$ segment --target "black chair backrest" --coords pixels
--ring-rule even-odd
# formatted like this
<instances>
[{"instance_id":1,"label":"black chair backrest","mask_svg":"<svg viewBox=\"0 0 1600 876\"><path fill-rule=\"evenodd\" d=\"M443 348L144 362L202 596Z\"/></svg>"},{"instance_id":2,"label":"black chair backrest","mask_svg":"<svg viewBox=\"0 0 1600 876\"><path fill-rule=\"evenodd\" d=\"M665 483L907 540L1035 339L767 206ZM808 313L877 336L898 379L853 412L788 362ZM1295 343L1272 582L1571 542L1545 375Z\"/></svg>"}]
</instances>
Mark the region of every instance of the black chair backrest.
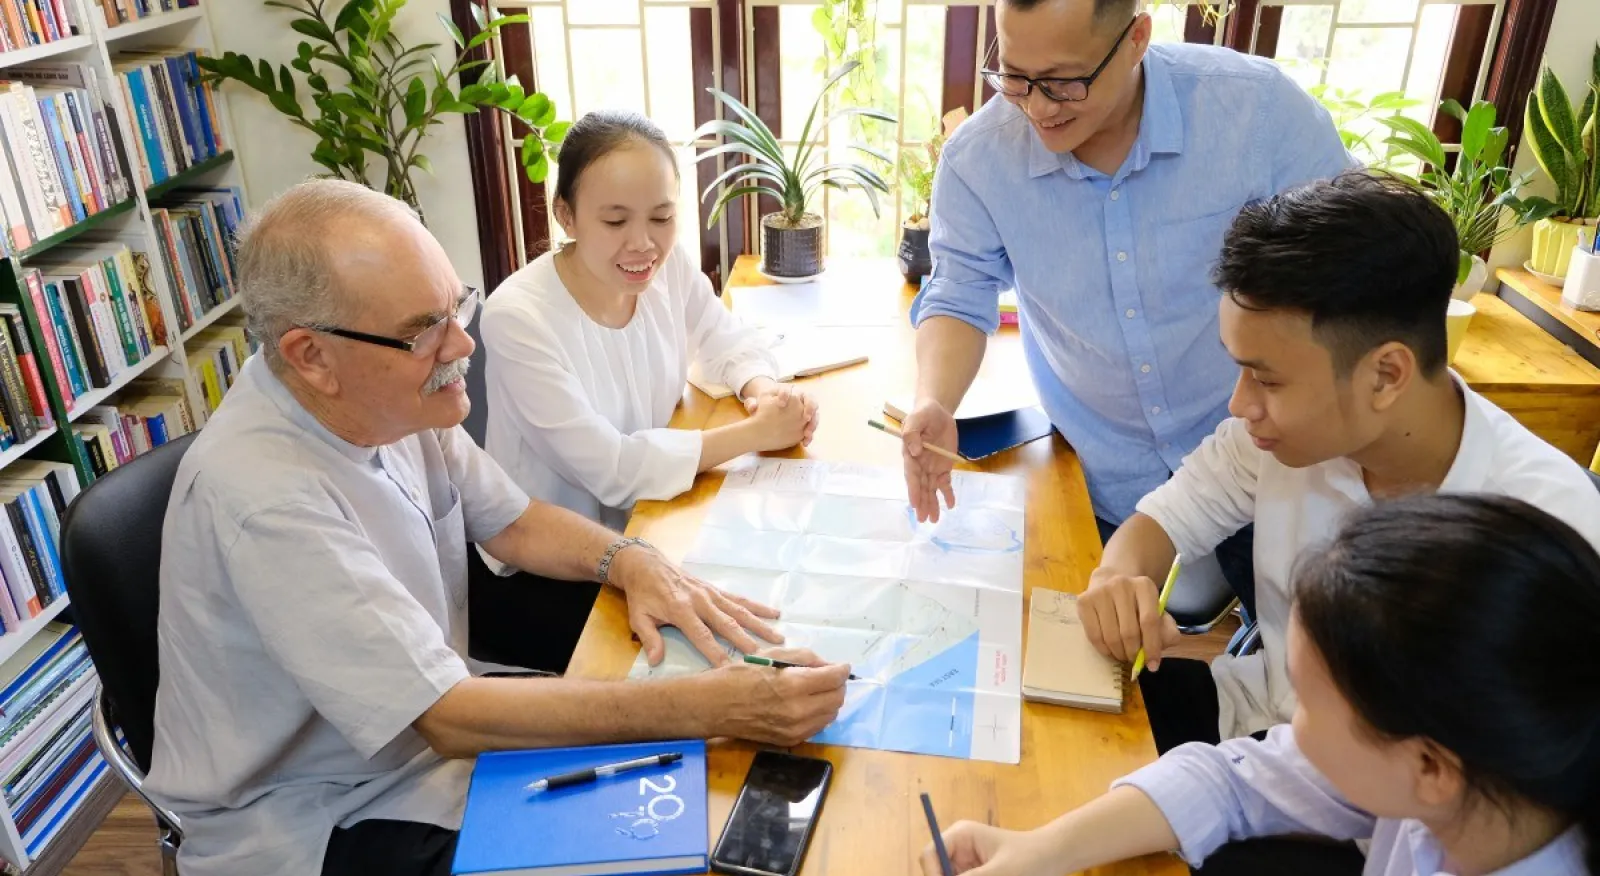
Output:
<instances>
[{"instance_id":1,"label":"black chair backrest","mask_svg":"<svg viewBox=\"0 0 1600 876\"><path fill-rule=\"evenodd\" d=\"M141 770L149 771L153 741L153 716L159 676L157 637L160 560L163 522L177 471L197 432L164 444L99 478L70 504L61 527L61 560L74 614L100 679L116 725L120 727Z\"/></svg>"},{"instance_id":2,"label":"black chair backrest","mask_svg":"<svg viewBox=\"0 0 1600 876\"><path fill-rule=\"evenodd\" d=\"M470 436L480 447L484 445L486 438L487 404L486 377L484 368L486 359L480 328L482 322L480 317L468 325L467 332L477 345L470 359L470 368L466 378L466 389L470 404L469 412L462 424Z\"/></svg>"},{"instance_id":3,"label":"black chair backrest","mask_svg":"<svg viewBox=\"0 0 1600 876\"><path fill-rule=\"evenodd\" d=\"M1591 480L1595 485L1597 489L1600 489L1600 474L1590 469L1588 473Z\"/></svg>"}]
</instances>

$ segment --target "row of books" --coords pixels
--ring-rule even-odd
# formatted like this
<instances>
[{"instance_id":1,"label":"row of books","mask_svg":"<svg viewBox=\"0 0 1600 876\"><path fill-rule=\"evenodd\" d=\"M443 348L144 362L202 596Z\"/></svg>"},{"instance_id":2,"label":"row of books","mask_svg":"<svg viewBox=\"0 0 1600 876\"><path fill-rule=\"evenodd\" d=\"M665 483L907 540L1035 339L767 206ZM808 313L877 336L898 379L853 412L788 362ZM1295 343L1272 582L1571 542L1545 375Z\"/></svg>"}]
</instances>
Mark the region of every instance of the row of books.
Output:
<instances>
[{"instance_id":1,"label":"row of books","mask_svg":"<svg viewBox=\"0 0 1600 876\"><path fill-rule=\"evenodd\" d=\"M206 189L184 189L174 193L174 199L152 210L152 222L161 245L180 329L187 329L211 310L234 296L233 240L245 219L242 192L236 187Z\"/></svg>"},{"instance_id":2,"label":"row of books","mask_svg":"<svg viewBox=\"0 0 1600 876\"><path fill-rule=\"evenodd\" d=\"M41 323L41 332L65 402L70 406L76 398L109 385L166 341L164 323L149 277L148 256L121 245L114 247L63 246L50 251L48 262L41 261L23 272L24 283Z\"/></svg>"},{"instance_id":3,"label":"row of books","mask_svg":"<svg viewBox=\"0 0 1600 876\"><path fill-rule=\"evenodd\" d=\"M67 463L44 460L25 459L8 465L0 474L0 562L0 572L5 584L4 598L0 598L0 620L6 633L14 632L66 594L59 553L60 522L68 504L80 490L77 468Z\"/></svg>"},{"instance_id":4,"label":"row of books","mask_svg":"<svg viewBox=\"0 0 1600 876\"><path fill-rule=\"evenodd\" d=\"M0 174L0 217L4 224L3 246L8 256L127 199L132 195L114 114L110 110L101 83L92 66L80 63L43 63L6 69L0 82L0 138L7 170Z\"/></svg>"},{"instance_id":5,"label":"row of books","mask_svg":"<svg viewBox=\"0 0 1600 876\"><path fill-rule=\"evenodd\" d=\"M251 353L251 345L241 318L231 314L226 322L222 321L199 333L186 346L190 373L200 394L199 402L203 409L202 422L216 412L225 394L235 381L244 362Z\"/></svg>"},{"instance_id":6,"label":"row of books","mask_svg":"<svg viewBox=\"0 0 1600 876\"><path fill-rule=\"evenodd\" d=\"M92 714L95 673L80 632L72 624L52 622L0 668L0 785L29 855L36 856L80 799L107 768L92 742Z\"/></svg>"},{"instance_id":7,"label":"row of books","mask_svg":"<svg viewBox=\"0 0 1600 876\"><path fill-rule=\"evenodd\" d=\"M62 40L83 32L73 0L0 0L0 50L9 51Z\"/></svg>"},{"instance_id":8,"label":"row of books","mask_svg":"<svg viewBox=\"0 0 1600 876\"><path fill-rule=\"evenodd\" d=\"M98 0L98 4L108 26L113 26L180 9L197 6L200 0Z\"/></svg>"},{"instance_id":9,"label":"row of books","mask_svg":"<svg viewBox=\"0 0 1600 876\"><path fill-rule=\"evenodd\" d=\"M202 421L197 418L183 380L168 378L134 380L127 392L121 393L114 402L89 408L72 426L73 438L80 442L95 477L101 476L154 447L196 430Z\"/></svg>"},{"instance_id":10,"label":"row of books","mask_svg":"<svg viewBox=\"0 0 1600 876\"><path fill-rule=\"evenodd\" d=\"M28 441L40 432L55 427L55 417L50 407L42 374L21 309L16 304L0 304L0 384L0 450Z\"/></svg>"},{"instance_id":11,"label":"row of books","mask_svg":"<svg viewBox=\"0 0 1600 876\"><path fill-rule=\"evenodd\" d=\"M163 49L119 55L113 63L139 148L133 150L142 186L148 187L159 183L192 166L227 151L213 87L203 79L193 49Z\"/></svg>"}]
</instances>

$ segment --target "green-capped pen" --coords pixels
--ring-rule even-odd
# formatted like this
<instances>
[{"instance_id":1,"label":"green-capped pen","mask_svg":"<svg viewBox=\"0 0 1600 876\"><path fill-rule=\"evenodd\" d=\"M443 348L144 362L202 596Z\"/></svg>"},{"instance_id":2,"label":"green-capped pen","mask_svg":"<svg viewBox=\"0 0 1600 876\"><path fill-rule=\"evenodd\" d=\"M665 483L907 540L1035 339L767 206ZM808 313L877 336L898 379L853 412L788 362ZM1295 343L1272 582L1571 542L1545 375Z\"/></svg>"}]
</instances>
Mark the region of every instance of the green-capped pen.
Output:
<instances>
[{"instance_id":1,"label":"green-capped pen","mask_svg":"<svg viewBox=\"0 0 1600 876\"><path fill-rule=\"evenodd\" d=\"M800 668L810 668L803 665L756 655L744 655L743 661L748 664L763 666L779 669ZM861 680L857 675L850 674L847 680L856 681Z\"/></svg>"}]
</instances>

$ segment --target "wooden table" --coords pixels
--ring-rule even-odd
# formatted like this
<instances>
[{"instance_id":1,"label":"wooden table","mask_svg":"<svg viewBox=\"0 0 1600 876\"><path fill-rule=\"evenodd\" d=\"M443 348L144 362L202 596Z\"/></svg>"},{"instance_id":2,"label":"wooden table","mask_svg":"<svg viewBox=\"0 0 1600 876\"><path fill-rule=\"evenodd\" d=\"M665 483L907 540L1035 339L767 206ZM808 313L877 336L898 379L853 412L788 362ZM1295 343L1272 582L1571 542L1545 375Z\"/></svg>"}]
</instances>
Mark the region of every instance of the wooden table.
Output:
<instances>
[{"instance_id":1,"label":"wooden table","mask_svg":"<svg viewBox=\"0 0 1600 876\"><path fill-rule=\"evenodd\" d=\"M917 794L929 791L943 824L969 818L1018 829L1036 826L1103 793L1111 781L1156 758L1142 702L1134 689L1122 716L1030 703L1023 704L1022 761L1018 766L862 749L805 745L798 752L826 757L835 767L832 789L805 861L804 874L843 876L917 874L915 857L930 839ZM1024 584L1080 592L1101 555L1100 544L1081 469L1074 454L1057 435L983 461L978 470L1022 476L1027 481ZM899 467L899 443L865 425L868 417L879 417L885 393L910 387L914 375L913 332L904 321L892 327L853 330L874 333L871 361L798 384L819 399L822 419L811 448L788 455ZM608 590L598 600L569 668L569 676L624 679L639 649L631 641L622 598ZM628 532L648 539L676 559L688 549L723 476L715 470L698 477L692 490L672 502L643 502L636 507ZM717 742L710 751L709 770L711 842L718 838L757 746L741 742ZM700 428L734 421L744 413L732 398L716 402L692 389L670 424L677 428ZM1008 329L991 340L982 375L993 379L1028 380L1016 331ZM1099 874L1179 876L1187 871L1173 856L1154 856L1092 871ZM862 294L900 294L908 306L913 290L895 276L891 262L861 267L872 274ZM730 296L740 287L763 284L750 256L740 258L730 282Z\"/></svg>"},{"instance_id":2,"label":"wooden table","mask_svg":"<svg viewBox=\"0 0 1600 876\"><path fill-rule=\"evenodd\" d=\"M1469 385L1509 413L1527 428L1587 467L1600 443L1600 368L1522 312L1527 301L1502 294L1505 298L1481 293L1472 300L1477 310L1453 366ZM1523 283L1522 272L1501 271L1502 282ZM1580 314L1585 319L1592 318L1600 328L1600 315ZM1528 274L1525 280L1540 283Z\"/></svg>"}]
</instances>

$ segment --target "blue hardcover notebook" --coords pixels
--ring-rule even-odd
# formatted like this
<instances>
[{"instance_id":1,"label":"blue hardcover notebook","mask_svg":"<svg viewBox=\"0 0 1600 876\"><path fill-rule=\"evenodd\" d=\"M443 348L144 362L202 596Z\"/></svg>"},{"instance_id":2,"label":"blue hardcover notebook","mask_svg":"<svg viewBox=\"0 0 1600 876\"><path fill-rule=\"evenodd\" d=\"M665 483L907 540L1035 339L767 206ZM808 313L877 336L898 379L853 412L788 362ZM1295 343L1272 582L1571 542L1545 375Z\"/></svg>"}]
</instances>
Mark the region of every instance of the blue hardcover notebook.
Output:
<instances>
[{"instance_id":1,"label":"blue hardcover notebook","mask_svg":"<svg viewBox=\"0 0 1600 876\"><path fill-rule=\"evenodd\" d=\"M702 874L709 867L705 743L698 740L488 753L477 757L452 870L453 876L588 876L592 874ZM552 791L529 793L524 786L541 778L667 752L682 752L683 760L670 766L643 768Z\"/></svg>"},{"instance_id":2,"label":"blue hardcover notebook","mask_svg":"<svg viewBox=\"0 0 1600 876\"><path fill-rule=\"evenodd\" d=\"M1038 407L1027 407L1012 411L960 420L958 426L958 454L969 461L975 461L1049 435L1053 427L1047 415Z\"/></svg>"}]
</instances>

